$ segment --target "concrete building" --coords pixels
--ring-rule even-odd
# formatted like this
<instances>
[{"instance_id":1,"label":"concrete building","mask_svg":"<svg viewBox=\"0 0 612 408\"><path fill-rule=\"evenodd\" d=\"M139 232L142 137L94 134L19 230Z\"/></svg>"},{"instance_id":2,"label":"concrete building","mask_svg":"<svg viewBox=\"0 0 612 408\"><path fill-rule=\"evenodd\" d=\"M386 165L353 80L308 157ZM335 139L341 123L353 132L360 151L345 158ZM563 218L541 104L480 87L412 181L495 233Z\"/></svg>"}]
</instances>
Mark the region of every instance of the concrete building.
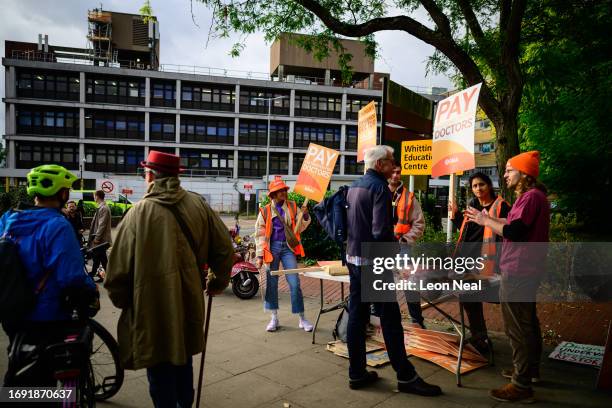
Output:
<instances>
[{"instance_id":1,"label":"concrete building","mask_svg":"<svg viewBox=\"0 0 612 408\"><path fill-rule=\"evenodd\" d=\"M135 202L143 195L145 186L138 174L138 165L152 149L178 154L186 170L182 178L185 187L205 195L216 210L225 211L244 209L244 186L251 184L253 194L265 189L268 120L270 121L269 176L283 175L290 183L295 180L310 141L341 151L335 171L334 184L346 184L363 172L363 165L356 162L357 116L359 110L372 100L381 102L383 74L375 73L373 61L368 60L360 42L346 40L347 46L354 54L358 69L353 84L342 84L337 80L339 69L332 55L327 61L316 62L282 37L271 46L271 74L258 76L251 73L172 65L156 65L160 54L157 26L149 27L148 37L143 33L138 16L95 10L88 15L90 48L78 49L50 45L39 38L39 44L6 41L3 62L6 78L6 93L3 99L6 112L5 143L7 150L6 168L0 169L0 176L10 185L24 184L28 169L42 163L59 163L80 174L86 189L99 188L104 181L113 188L111 195L124 192ZM104 21L112 21L112 35L102 29ZM133 24L132 29L117 26Z\"/></svg>"}]
</instances>

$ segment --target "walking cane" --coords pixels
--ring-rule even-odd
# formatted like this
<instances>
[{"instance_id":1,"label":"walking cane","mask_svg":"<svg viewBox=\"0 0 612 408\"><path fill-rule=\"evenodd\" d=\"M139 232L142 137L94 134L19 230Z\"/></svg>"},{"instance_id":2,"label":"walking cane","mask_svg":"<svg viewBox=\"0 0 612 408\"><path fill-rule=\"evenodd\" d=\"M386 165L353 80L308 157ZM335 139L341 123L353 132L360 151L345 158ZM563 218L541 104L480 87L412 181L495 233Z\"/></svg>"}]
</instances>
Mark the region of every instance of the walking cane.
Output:
<instances>
[{"instance_id":1,"label":"walking cane","mask_svg":"<svg viewBox=\"0 0 612 408\"><path fill-rule=\"evenodd\" d=\"M203 380L203 376L205 357L206 351L207 341L209 330L210 317L212 309L212 302L213 296L209 295L208 296L207 308L206 312L204 332L204 338L203 349L202 349L200 366L198 384L196 407L200 406L201 393Z\"/></svg>"}]
</instances>

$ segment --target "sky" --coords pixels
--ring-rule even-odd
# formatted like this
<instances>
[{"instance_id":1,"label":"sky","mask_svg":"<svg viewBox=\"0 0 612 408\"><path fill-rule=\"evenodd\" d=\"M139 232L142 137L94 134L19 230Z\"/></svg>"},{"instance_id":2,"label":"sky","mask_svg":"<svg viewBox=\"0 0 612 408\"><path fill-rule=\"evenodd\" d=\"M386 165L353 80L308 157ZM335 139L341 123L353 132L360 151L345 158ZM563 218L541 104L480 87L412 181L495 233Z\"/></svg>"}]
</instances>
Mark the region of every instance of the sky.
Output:
<instances>
[{"instance_id":1,"label":"sky","mask_svg":"<svg viewBox=\"0 0 612 408\"><path fill-rule=\"evenodd\" d=\"M192 21L189 0L150 0L154 13L160 21L161 63L266 73L269 69L269 45L263 40L263 34L253 34L246 38L246 46L239 57L233 58L228 54L237 37L226 39L211 38L207 45L208 30L211 22L211 11L194 1L193 8L196 25ZM4 40L38 42L38 33L49 34L49 44L86 48L87 10L102 6L104 10L132 13L137 13L145 0L107 0L103 2L88 0L0 0L0 54L4 56ZM450 80L443 76L426 76L426 60L433 52L434 48L400 31L388 31L376 34L380 56L375 62L375 71L391 73L391 80L410 87L426 87L437 86L452 88ZM5 96L5 75L3 66L0 78L0 95ZM0 111L0 128L4 134L4 119L5 111L4 106ZM417 12L417 18L424 22L425 12Z\"/></svg>"}]
</instances>

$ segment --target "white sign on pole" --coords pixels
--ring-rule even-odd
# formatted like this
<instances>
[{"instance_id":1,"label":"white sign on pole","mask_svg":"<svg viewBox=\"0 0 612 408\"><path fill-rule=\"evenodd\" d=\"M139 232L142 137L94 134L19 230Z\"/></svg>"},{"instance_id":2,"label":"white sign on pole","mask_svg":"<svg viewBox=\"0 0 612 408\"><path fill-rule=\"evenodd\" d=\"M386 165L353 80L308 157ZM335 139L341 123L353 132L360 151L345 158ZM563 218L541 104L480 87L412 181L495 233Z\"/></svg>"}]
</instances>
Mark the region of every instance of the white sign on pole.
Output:
<instances>
[{"instance_id":1,"label":"white sign on pole","mask_svg":"<svg viewBox=\"0 0 612 408\"><path fill-rule=\"evenodd\" d=\"M250 196L251 196L250 192L245 192L244 195L244 200L246 201L250 201Z\"/></svg>"},{"instance_id":2,"label":"white sign on pole","mask_svg":"<svg viewBox=\"0 0 612 408\"><path fill-rule=\"evenodd\" d=\"M478 84L452 95L439 102L434 120L432 155L432 177L437 177L475 168L474 147L474 124L481 84Z\"/></svg>"}]
</instances>

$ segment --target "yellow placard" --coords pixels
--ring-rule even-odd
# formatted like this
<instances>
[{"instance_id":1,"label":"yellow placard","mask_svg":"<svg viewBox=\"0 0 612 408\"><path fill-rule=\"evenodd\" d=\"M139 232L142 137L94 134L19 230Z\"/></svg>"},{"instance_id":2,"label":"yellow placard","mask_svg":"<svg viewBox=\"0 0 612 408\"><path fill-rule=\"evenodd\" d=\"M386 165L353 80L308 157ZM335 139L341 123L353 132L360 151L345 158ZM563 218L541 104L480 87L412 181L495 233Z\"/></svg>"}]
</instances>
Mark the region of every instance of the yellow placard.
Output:
<instances>
[{"instance_id":1,"label":"yellow placard","mask_svg":"<svg viewBox=\"0 0 612 408\"><path fill-rule=\"evenodd\" d=\"M302 164L294 189L295 192L300 194L307 198L318 202L322 200L326 191L333 173L335 164L339 156L339 152L326 147L311 143Z\"/></svg>"},{"instance_id":2,"label":"yellow placard","mask_svg":"<svg viewBox=\"0 0 612 408\"><path fill-rule=\"evenodd\" d=\"M358 117L358 141L357 162L360 162L364 160L364 153L366 149L377 145L377 122L375 101L370 101L366 106L359 110Z\"/></svg>"},{"instance_id":3,"label":"yellow placard","mask_svg":"<svg viewBox=\"0 0 612 408\"><path fill-rule=\"evenodd\" d=\"M432 140L419 140L415 141L403 141L401 148L401 175L431 175L432 171Z\"/></svg>"}]
</instances>

